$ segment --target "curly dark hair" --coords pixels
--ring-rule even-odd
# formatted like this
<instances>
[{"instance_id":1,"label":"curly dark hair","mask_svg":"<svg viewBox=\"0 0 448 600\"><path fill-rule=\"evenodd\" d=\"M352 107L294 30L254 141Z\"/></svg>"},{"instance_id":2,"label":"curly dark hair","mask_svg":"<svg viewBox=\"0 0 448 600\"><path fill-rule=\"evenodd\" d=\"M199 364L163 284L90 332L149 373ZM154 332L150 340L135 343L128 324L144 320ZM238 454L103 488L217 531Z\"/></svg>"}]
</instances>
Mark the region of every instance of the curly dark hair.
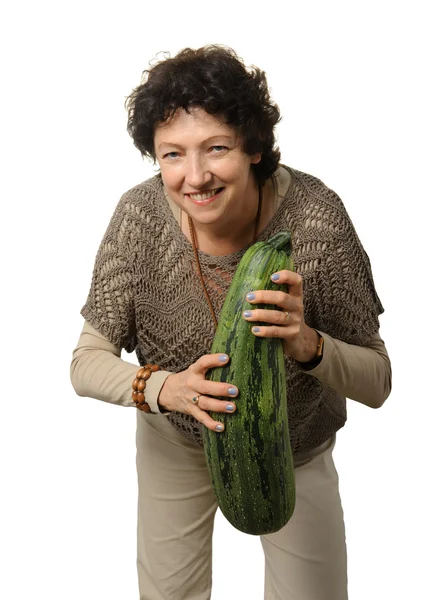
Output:
<instances>
[{"instance_id":1,"label":"curly dark hair","mask_svg":"<svg viewBox=\"0 0 448 600\"><path fill-rule=\"evenodd\" d=\"M154 132L157 125L172 118L179 108L189 112L193 108L201 108L209 114L222 118L226 124L235 128L242 140L243 151L250 155L261 153L261 162L251 165L258 180L263 183L273 174L279 165L280 153L275 141L274 128L281 118L278 106L271 100L264 71L254 67L248 69L232 49L221 45L208 45L196 50L188 48L182 50L174 57L165 57L143 72L141 84L126 98L125 106L128 112L127 130L143 156L150 157L155 162Z\"/></svg>"}]
</instances>

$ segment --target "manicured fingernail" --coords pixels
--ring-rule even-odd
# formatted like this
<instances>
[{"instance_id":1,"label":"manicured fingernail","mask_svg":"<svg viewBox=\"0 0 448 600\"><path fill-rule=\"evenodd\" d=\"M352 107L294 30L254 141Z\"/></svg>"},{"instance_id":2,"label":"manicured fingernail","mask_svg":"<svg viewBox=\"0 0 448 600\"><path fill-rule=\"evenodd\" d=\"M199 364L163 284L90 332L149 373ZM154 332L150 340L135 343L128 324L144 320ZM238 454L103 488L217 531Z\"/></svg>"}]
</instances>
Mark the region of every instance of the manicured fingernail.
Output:
<instances>
[{"instance_id":1,"label":"manicured fingernail","mask_svg":"<svg viewBox=\"0 0 448 600\"><path fill-rule=\"evenodd\" d=\"M251 301L255 299L255 294L253 293L248 293L246 297L248 301Z\"/></svg>"},{"instance_id":2,"label":"manicured fingernail","mask_svg":"<svg viewBox=\"0 0 448 600\"><path fill-rule=\"evenodd\" d=\"M276 273L272 275L271 278L271 279L275 281L279 279L280 277L281 276L277 273Z\"/></svg>"},{"instance_id":3,"label":"manicured fingernail","mask_svg":"<svg viewBox=\"0 0 448 600\"><path fill-rule=\"evenodd\" d=\"M234 410L234 406L231 404L227 404L225 408L226 408L227 412L228 410L229 412Z\"/></svg>"},{"instance_id":4,"label":"manicured fingernail","mask_svg":"<svg viewBox=\"0 0 448 600\"><path fill-rule=\"evenodd\" d=\"M227 355L220 355L218 359L221 362L226 362L228 358Z\"/></svg>"},{"instance_id":5,"label":"manicured fingernail","mask_svg":"<svg viewBox=\"0 0 448 600\"><path fill-rule=\"evenodd\" d=\"M247 318L252 316L252 311L246 310L245 312L244 310L243 316Z\"/></svg>"},{"instance_id":6,"label":"manicured fingernail","mask_svg":"<svg viewBox=\"0 0 448 600\"><path fill-rule=\"evenodd\" d=\"M215 431L222 431L223 429L223 425L219 424L217 424L215 429L217 430Z\"/></svg>"},{"instance_id":7,"label":"manicured fingernail","mask_svg":"<svg viewBox=\"0 0 448 600\"><path fill-rule=\"evenodd\" d=\"M236 395L238 392L236 388L234 387L230 387L228 390L228 394L231 395Z\"/></svg>"},{"instance_id":8,"label":"manicured fingernail","mask_svg":"<svg viewBox=\"0 0 448 600\"><path fill-rule=\"evenodd\" d=\"M256 333L260 332L260 328L258 327L254 327L253 326L252 331Z\"/></svg>"}]
</instances>

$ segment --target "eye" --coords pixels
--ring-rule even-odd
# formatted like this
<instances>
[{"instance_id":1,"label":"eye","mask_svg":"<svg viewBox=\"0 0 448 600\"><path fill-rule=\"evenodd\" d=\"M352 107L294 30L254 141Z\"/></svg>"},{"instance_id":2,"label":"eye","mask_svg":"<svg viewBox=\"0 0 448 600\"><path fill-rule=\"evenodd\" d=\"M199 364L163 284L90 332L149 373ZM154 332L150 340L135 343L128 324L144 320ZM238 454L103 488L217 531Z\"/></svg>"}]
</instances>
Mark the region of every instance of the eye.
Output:
<instances>
[{"instance_id":1,"label":"eye","mask_svg":"<svg viewBox=\"0 0 448 600\"><path fill-rule=\"evenodd\" d=\"M166 153L163 157L164 158L173 159L178 157L179 153L175 151L171 151L173 152Z\"/></svg>"},{"instance_id":2,"label":"eye","mask_svg":"<svg viewBox=\"0 0 448 600\"><path fill-rule=\"evenodd\" d=\"M220 153L224 152L229 149L228 148L224 146L219 145L215 145L214 147L213 145L211 149L213 153Z\"/></svg>"}]
</instances>

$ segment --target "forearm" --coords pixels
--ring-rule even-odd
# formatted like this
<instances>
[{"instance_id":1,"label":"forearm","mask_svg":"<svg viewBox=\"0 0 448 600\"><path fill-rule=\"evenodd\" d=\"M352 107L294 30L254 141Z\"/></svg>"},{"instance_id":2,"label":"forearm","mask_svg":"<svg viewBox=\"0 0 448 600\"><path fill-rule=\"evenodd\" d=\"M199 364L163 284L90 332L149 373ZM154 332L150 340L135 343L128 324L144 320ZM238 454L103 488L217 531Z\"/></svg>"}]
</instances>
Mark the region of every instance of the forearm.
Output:
<instances>
[{"instance_id":1,"label":"forearm","mask_svg":"<svg viewBox=\"0 0 448 600\"><path fill-rule=\"evenodd\" d=\"M124 406L135 406L132 400L132 383L140 366L125 361L120 358L121 349L110 342L87 322L85 322L77 347L74 351L70 369L70 376L73 387L78 395L90 397L111 403ZM145 398L153 413L160 412L157 401L161 389L166 379L171 373L166 371L158 371L151 376L147 383Z\"/></svg>"},{"instance_id":2,"label":"forearm","mask_svg":"<svg viewBox=\"0 0 448 600\"><path fill-rule=\"evenodd\" d=\"M388 354L383 341L379 335L375 335L367 345L362 347L349 344L333 338L320 331L319 332L324 338L324 350L321 362L315 368L305 371L346 397L352 399L372 408L380 408L389 395L391 390L391 366Z\"/></svg>"}]
</instances>

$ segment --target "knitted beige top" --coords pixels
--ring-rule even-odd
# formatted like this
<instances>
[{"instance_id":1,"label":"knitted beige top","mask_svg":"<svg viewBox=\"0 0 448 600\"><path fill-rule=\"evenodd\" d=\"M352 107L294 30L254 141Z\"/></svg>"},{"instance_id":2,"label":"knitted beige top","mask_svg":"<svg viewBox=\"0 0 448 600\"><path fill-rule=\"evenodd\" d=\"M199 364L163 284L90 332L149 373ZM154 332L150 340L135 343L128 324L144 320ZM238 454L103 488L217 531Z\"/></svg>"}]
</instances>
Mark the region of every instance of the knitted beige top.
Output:
<instances>
[{"instance_id":1,"label":"knitted beige top","mask_svg":"<svg viewBox=\"0 0 448 600\"><path fill-rule=\"evenodd\" d=\"M164 194L161 176L157 175L126 192L120 199L97 253L90 292L81 313L90 324L113 344L130 352L135 350L140 364L156 363L169 372L180 372L210 350L214 335L214 324L197 275L192 247L180 228ZM340 198L315 177L285 167L290 174L291 182L280 206L258 239L266 240L280 230L291 231L295 269L303 276L305 320L308 325L338 340L359 346L367 345L379 330L378 316L384 311L375 290L370 263ZM304 370L292 359L286 356L288 414L291 443L294 454L309 450L321 444L345 424L346 418L346 401L344 396ZM228 288L239 261L244 253L244 249L229 256L211 256L199 251L200 262L215 312L218 316ZM201 425L190 415L174 412L166 417L176 429L194 443L202 445Z\"/></svg>"}]
</instances>

